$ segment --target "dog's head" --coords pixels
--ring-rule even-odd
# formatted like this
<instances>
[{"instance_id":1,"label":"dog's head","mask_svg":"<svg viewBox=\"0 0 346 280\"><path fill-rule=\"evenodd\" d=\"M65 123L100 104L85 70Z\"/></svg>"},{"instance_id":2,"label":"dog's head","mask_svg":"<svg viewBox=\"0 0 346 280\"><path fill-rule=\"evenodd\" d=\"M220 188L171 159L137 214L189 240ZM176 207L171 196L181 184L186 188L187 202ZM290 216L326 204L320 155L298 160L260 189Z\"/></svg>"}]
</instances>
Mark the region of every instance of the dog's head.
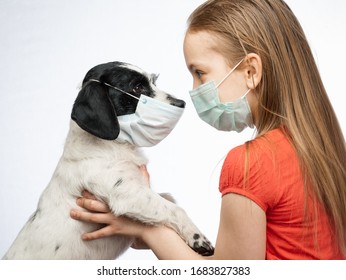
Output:
<instances>
[{"instance_id":1,"label":"dog's head","mask_svg":"<svg viewBox=\"0 0 346 280\"><path fill-rule=\"evenodd\" d=\"M174 97L157 88L155 83L158 77L157 75L147 73L134 65L120 62L110 62L98 65L88 71L83 81L82 87L75 101L72 111L71 118L84 130L97 137L108 140L114 140L118 137L120 130L120 126L117 117L135 113L139 100L125 93L129 93L139 99L142 94L177 107L184 108L185 102Z\"/></svg>"}]
</instances>

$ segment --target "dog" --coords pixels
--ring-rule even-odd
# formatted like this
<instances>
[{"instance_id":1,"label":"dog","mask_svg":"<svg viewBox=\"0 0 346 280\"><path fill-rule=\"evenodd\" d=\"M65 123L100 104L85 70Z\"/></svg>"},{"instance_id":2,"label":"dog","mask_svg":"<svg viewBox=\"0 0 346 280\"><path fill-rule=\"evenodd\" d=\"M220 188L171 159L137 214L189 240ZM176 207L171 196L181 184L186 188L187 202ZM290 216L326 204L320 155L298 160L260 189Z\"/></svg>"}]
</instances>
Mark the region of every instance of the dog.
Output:
<instances>
[{"instance_id":1,"label":"dog","mask_svg":"<svg viewBox=\"0 0 346 280\"><path fill-rule=\"evenodd\" d=\"M73 106L68 134L65 143L63 153L48 185L40 196L37 209L26 223L2 259L96 259L116 259L129 248L135 240L131 237L117 235L90 241L83 241L80 234L100 229L99 225L77 221L70 218L70 210L77 207L76 200L84 189L95 195L97 199L104 201L115 215L128 217L150 225L164 225L175 230L190 247L202 255L213 255L213 246L193 223L183 209L151 190L139 167L148 163L140 148L131 142L117 139L122 128L117 119L123 116L134 114L139 103L140 96L147 96L176 107L185 108L185 102L174 97L157 88L155 83L158 76L146 72L136 66L121 62L108 62L94 67L88 71L83 81L83 85ZM137 99L125 94L133 94Z\"/></svg>"}]
</instances>

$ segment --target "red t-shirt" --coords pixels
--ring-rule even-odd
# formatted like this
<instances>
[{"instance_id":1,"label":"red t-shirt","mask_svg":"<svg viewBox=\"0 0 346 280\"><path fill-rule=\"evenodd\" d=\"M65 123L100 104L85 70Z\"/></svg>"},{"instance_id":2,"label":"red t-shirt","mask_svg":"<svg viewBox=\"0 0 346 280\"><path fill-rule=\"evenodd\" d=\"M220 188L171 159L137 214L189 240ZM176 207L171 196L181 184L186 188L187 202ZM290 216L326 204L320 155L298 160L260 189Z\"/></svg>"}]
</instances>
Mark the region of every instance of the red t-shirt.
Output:
<instances>
[{"instance_id":1,"label":"red t-shirt","mask_svg":"<svg viewBox=\"0 0 346 280\"><path fill-rule=\"evenodd\" d=\"M318 207L318 212L313 221L307 218L305 208L305 194L303 180L295 150L280 129L274 129L263 136L257 138L250 142L247 156L245 144L231 150L224 162L221 173L219 190L222 194L233 193L245 196L260 206L266 214L267 223L266 228L266 259L344 259L338 248L337 244L334 238L333 229L329 224L327 216L322 207ZM244 185L245 168L249 167L248 183ZM312 211L311 200L307 204L310 213ZM248 163L245 167L246 156Z\"/></svg>"}]
</instances>

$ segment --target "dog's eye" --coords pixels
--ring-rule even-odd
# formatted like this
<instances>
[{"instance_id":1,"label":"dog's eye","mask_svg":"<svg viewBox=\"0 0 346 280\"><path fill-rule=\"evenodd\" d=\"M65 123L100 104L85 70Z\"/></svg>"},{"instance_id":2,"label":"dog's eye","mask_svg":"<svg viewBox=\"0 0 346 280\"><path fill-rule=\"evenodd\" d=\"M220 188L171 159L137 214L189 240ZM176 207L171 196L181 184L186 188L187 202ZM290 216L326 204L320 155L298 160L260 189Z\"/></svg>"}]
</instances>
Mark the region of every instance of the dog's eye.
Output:
<instances>
[{"instance_id":1,"label":"dog's eye","mask_svg":"<svg viewBox=\"0 0 346 280\"><path fill-rule=\"evenodd\" d=\"M142 84L140 84L136 85L133 89L133 92L139 94L143 92L144 90L144 88Z\"/></svg>"}]
</instances>

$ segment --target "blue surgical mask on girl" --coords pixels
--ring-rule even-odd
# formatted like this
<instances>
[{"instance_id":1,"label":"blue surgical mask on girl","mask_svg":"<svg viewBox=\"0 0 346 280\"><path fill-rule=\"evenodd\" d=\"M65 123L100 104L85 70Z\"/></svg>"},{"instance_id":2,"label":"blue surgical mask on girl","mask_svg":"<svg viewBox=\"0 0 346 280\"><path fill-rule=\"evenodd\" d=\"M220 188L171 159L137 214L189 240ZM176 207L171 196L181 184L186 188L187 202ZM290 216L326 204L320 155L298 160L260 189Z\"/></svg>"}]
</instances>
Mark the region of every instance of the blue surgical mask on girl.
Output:
<instances>
[{"instance_id":1,"label":"blue surgical mask on girl","mask_svg":"<svg viewBox=\"0 0 346 280\"><path fill-rule=\"evenodd\" d=\"M223 79L216 85L214 81L210 81L189 92L195 108L200 118L207 123L217 129L223 131L232 131L241 132L247 127L254 128L251 111L246 97L251 89L250 89L241 97L233 102L221 103L218 94L218 88L236 69L244 60L243 58L239 63L238 62Z\"/></svg>"}]
</instances>

